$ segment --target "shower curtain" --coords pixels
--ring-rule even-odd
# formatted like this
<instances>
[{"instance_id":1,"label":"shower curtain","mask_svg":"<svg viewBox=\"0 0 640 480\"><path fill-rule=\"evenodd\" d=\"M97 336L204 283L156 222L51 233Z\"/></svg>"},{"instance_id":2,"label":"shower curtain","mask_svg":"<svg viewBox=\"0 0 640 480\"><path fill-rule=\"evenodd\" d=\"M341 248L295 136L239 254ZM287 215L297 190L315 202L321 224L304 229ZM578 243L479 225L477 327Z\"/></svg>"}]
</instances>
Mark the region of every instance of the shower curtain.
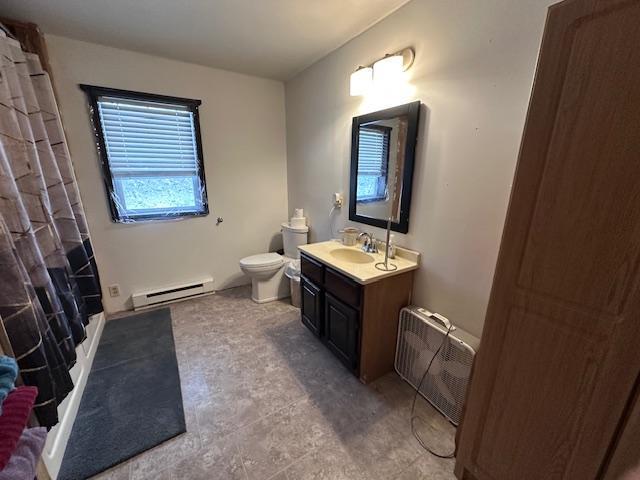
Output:
<instances>
[{"instance_id":1,"label":"shower curtain","mask_svg":"<svg viewBox=\"0 0 640 480\"><path fill-rule=\"evenodd\" d=\"M74 387L69 372L76 360L75 347L86 338L85 329L91 315L102 312L101 291L81 201L49 76L42 69L37 55L24 52L17 41L0 32L0 316L20 368L22 379L26 384L38 387L39 393L34 410L41 425L51 427L57 423L57 406Z\"/></svg>"}]
</instances>

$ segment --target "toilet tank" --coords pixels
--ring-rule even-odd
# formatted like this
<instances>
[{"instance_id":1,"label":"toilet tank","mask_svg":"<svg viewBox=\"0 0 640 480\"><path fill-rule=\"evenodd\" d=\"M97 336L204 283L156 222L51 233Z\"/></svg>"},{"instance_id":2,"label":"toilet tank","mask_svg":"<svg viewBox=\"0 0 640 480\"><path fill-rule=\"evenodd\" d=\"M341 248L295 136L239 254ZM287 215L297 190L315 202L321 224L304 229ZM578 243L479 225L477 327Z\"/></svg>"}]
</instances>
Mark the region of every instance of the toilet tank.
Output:
<instances>
[{"instance_id":1,"label":"toilet tank","mask_svg":"<svg viewBox=\"0 0 640 480\"><path fill-rule=\"evenodd\" d=\"M282 229L284 252L284 256L297 259L300 255L297 247L300 245L304 245L308 243L308 233L309 229L307 226L301 227L293 227L288 222L282 223Z\"/></svg>"}]
</instances>

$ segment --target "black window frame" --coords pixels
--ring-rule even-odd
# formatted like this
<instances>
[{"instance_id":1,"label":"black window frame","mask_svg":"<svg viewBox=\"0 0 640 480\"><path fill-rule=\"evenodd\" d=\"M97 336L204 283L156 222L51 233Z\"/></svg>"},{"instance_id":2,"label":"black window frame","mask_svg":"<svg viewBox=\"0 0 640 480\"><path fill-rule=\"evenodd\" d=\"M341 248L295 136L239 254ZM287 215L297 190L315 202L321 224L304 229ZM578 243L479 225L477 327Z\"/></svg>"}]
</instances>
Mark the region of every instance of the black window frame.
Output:
<instances>
[{"instance_id":1,"label":"black window frame","mask_svg":"<svg viewBox=\"0 0 640 480\"><path fill-rule=\"evenodd\" d=\"M168 220L187 217L201 217L209 215L209 209L201 137L201 133L199 117L199 106L203 104L201 100L170 96L104 87L85 84L78 84L88 97L92 125L99 157L101 164L104 182L112 221L116 223L130 223L139 221L162 220ZM195 138L199 180L202 187L202 210L195 212L182 211L174 212L166 211L162 213L142 214L122 217L114 200L114 195L116 188L110 166L98 106L98 98L108 96L125 99L170 104L186 107L193 113L194 133Z\"/></svg>"}]
</instances>

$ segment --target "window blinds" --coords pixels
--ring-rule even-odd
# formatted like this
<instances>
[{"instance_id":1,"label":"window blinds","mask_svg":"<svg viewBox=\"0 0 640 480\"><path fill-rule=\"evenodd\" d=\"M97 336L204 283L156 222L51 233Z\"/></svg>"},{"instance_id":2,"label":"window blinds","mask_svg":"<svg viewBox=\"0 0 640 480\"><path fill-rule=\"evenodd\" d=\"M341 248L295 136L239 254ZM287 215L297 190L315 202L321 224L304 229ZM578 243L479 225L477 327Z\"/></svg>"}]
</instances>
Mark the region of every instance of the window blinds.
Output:
<instances>
[{"instance_id":1,"label":"window blinds","mask_svg":"<svg viewBox=\"0 0 640 480\"><path fill-rule=\"evenodd\" d=\"M389 130L377 128L369 128L362 126L359 131L358 162L358 175L364 175L381 177L385 177L387 173L389 148Z\"/></svg>"},{"instance_id":2,"label":"window blinds","mask_svg":"<svg viewBox=\"0 0 640 480\"><path fill-rule=\"evenodd\" d=\"M174 176L190 176L198 174L198 156L195 135L193 112L186 106L134 100L103 96L98 98L97 102L107 156L111 172L114 177L159 176L163 177Z\"/></svg>"}]
</instances>

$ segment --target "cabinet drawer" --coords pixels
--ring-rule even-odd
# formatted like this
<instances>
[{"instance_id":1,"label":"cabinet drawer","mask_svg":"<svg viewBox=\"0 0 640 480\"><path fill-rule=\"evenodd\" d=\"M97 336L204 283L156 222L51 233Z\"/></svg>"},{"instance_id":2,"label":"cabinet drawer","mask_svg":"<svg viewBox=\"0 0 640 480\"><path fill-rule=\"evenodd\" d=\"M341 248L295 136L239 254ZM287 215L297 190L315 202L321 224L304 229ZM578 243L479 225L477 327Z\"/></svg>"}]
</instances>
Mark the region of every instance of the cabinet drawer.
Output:
<instances>
[{"instance_id":1,"label":"cabinet drawer","mask_svg":"<svg viewBox=\"0 0 640 480\"><path fill-rule=\"evenodd\" d=\"M341 274L329 268L326 268L325 277L325 289L339 299L353 307L360 309L361 291L362 287L357 283Z\"/></svg>"},{"instance_id":2,"label":"cabinet drawer","mask_svg":"<svg viewBox=\"0 0 640 480\"><path fill-rule=\"evenodd\" d=\"M300 258L301 264L301 273L308 279L314 282L316 285L321 286L324 284L324 270L325 268L323 264L303 254L302 253Z\"/></svg>"}]
</instances>

